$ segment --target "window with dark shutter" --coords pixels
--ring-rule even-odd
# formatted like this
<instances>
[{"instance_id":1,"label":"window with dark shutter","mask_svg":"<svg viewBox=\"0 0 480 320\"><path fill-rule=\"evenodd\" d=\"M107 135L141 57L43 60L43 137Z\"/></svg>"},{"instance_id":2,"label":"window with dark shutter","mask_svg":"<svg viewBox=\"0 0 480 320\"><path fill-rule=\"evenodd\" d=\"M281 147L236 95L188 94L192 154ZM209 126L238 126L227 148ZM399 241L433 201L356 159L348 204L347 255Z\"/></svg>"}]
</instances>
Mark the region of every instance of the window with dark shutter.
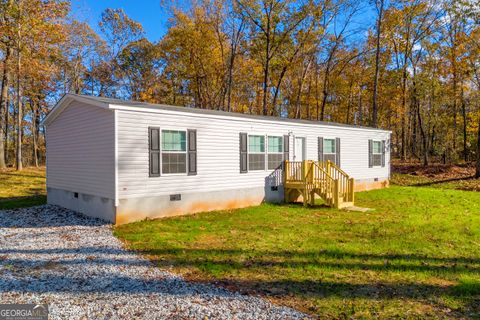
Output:
<instances>
[{"instance_id":1,"label":"window with dark shutter","mask_svg":"<svg viewBox=\"0 0 480 320\"><path fill-rule=\"evenodd\" d=\"M318 137L318 161L324 162L323 145L323 137Z\"/></svg>"},{"instance_id":2,"label":"window with dark shutter","mask_svg":"<svg viewBox=\"0 0 480 320\"><path fill-rule=\"evenodd\" d=\"M274 170L280 167L283 161L284 154L283 150L284 146L283 137L281 136L268 136L267 144L267 168L270 170Z\"/></svg>"},{"instance_id":3,"label":"window with dark shutter","mask_svg":"<svg viewBox=\"0 0 480 320\"><path fill-rule=\"evenodd\" d=\"M370 168L373 167L373 140L368 140L368 164Z\"/></svg>"},{"instance_id":4,"label":"window with dark shutter","mask_svg":"<svg viewBox=\"0 0 480 320\"><path fill-rule=\"evenodd\" d=\"M323 152L322 157L323 155L323 161L330 161L335 164L337 163L336 158L337 153L336 152L336 139L323 139Z\"/></svg>"},{"instance_id":5,"label":"window with dark shutter","mask_svg":"<svg viewBox=\"0 0 480 320\"><path fill-rule=\"evenodd\" d=\"M382 150L382 154L381 165L383 167L385 167L385 162L386 146L386 141L384 140L382 140L382 144L381 146Z\"/></svg>"},{"instance_id":6,"label":"window with dark shutter","mask_svg":"<svg viewBox=\"0 0 480 320\"><path fill-rule=\"evenodd\" d=\"M162 130L161 135L161 152L162 174L172 174L187 173L187 131L181 130Z\"/></svg>"},{"instance_id":7,"label":"window with dark shutter","mask_svg":"<svg viewBox=\"0 0 480 320\"><path fill-rule=\"evenodd\" d=\"M289 135L284 135L283 141L284 145L283 152L284 150L284 161L288 161L289 159Z\"/></svg>"},{"instance_id":8,"label":"window with dark shutter","mask_svg":"<svg viewBox=\"0 0 480 320\"><path fill-rule=\"evenodd\" d=\"M336 144L335 149L336 152L335 163L339 168L340 166L340 138L336 138L335 141Z\"/></svg>"},{"instance_id":9,"label":"window with dark shutter","mask_svg":"<svg viewBox=\"0 0 480 320\"><path fill-rule=\"evenodd\" d=\"M156 177L160 176L160 128L153 127L149 127L149 177Z\"/></svg>"},{"instance_id":10,"label":"window with dark shutter","mask_svg":"<svg viewBox=\"0 0 480 320\"><path fill-rule=\"evenodd\" d=\"M265 135L248 135L248 171L261 170L265 170L266 151L265 144Z\"/></svg>"},{"instance_id":11,"label":"window with dark shutter","mask_svg":"<svg viewBox=\"0 0 480 320\"><path fill-rule=\"evenodd\" d=\"M240 173L244 173L248 172L248 144L248 137L247 133L240 133L239 138L239 142L240 162Z\"/></svg>"},{"instance_id":12,"label":"window with dark shutter","mask_svg":"<svg viewBox=\"0 0 480 320\"><path fill-rule=\"evenodd\" d=\"M372 168L370 167L384 166L384 147L385 143L384 141L368 140L369 146L368 144L369 151L368 149L369 155L369 167Z\"/></svg>"},{"instance_id":13,"label":"window with dark shutter","mask_svg":"<svg viewBox=\"0 0 480 320\"><path fill-rule=\"evenodd\" d=\"M188 142L188 175L196 175L197 173L197 134L196 130L187 130Z\"/></svg>"}]
</instances>

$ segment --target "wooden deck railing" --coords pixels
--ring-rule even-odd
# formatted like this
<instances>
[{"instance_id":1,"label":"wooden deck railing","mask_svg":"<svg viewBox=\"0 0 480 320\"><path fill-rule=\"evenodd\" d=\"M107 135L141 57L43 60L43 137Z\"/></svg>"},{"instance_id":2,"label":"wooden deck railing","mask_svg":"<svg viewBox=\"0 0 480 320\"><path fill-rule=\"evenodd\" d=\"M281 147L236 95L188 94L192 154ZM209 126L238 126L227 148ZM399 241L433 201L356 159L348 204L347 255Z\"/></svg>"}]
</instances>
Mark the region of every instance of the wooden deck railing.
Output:
<instances>
[{"instance_id":1,"label":"wooden deck railing","mask_svg":"<svg viewBox=\"0 0 480 320\"><path fill-rule=\"evenodd\" d=\"M340 197L344 198L346 202L354 202L354 179L352 178L344 171L332 162L328 160L329 161L323 162L319 162L319 165L323 166L326 171L331 175L333 179L338 180L339 184L339 189Z\"/></svg>"},{"instance_id":2,"label":"wooden deck railing","mask_svg":"<svg viewBox=\"0 0 480 320\"><path fill-rule=\"evenodd\" d=\"M297 162L285 161L284 180L286 191L290 188L298 190L303 196L304 200L304 204L313 204L314 196L315 192L323 198L327 205L338 208L343 203L354 203L354 179L349 177L345 172L330 161L322 162L307 160Z\"/></svg>"}]
</instances>

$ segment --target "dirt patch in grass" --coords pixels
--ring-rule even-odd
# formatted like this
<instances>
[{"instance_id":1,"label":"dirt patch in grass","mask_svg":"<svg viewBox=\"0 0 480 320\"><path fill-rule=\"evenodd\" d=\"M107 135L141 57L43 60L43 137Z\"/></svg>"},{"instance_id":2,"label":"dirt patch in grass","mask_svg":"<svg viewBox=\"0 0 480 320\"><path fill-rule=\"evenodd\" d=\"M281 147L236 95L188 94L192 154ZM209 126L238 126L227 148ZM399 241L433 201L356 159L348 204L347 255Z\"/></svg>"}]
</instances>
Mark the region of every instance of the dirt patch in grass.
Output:
<instances>
[{"instance_id":1,"label":"dirt patch in grass","mask_svg":"<svg viewBox=\"0 0 480 320\"><path fill-rule=\"evenodd\" d=\"M435 164L427 166L423 166L418 164L396 164L392 165L392 173L391 182L394 184L404 186L424 186L471 191L480 191L480 180L475 178L475 168L473 164L466 163L468 164L456 165L451 165Z\"/></svg>"}]
</instances>

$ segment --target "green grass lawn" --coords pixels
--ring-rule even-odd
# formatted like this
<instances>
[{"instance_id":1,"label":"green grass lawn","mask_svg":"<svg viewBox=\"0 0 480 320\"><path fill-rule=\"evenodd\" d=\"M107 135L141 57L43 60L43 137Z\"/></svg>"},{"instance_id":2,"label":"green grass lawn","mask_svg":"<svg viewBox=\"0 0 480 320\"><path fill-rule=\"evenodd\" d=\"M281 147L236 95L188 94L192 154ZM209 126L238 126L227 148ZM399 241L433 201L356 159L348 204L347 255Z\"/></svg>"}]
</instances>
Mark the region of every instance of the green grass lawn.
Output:
<instances>
[{"instance_id":1,"label":"green grass lawn","mask_svg":"<svg viewBox=\"0 0 480 320\"><path fill-rule=\"evenodd\" d=\"M217 283L243 292L263 295L277 303L294 307L322 318L419 318L480 318L480 193L445 189L394 186L388 189L357 193L357 205L376 209L367 213L340 211L324 207L304 208L299 205L265 205L237 210L213 212L181 217L139 222L115 227L115 234L131 248L149 256L160 267L179 272L189 279Z\"/></svg>"},{"instance_id":2,"label":"green grass lawn","mask_svg":"<svg viewBox=\"0 0 480 320\"><path fill-rule=\"evenodd\" d=\"M394 186L388 189L357 193L357 205L374 208L372 212L364 213L340 211L324 207L304 208L299 205L268 205L229 211L221 211L167 219L144 221L116 227L114 233L132 248L146 255L161 267L183 274L186 278L197 281L213 282L242 292L262 295L277 303L294 307L322 318L480 318L480 193L454 190L466 186L475 190L479 182L473 179L447 181L420 176L395 174L392 181L403 186ZM0 209L23 207L45 203L45 168L33 169L29 168L19 173L11 170L0 172Z\"/></svg>"},{"instance_id":3,"label":"green grass lawn","mask_svg":"<svg viewBox=\"0 0 480 320\"><path fill-rule=\"evenodd\" d=\"M27 168L20 172L15 171L12 169L8 169L0 172L0 209L9 209L39 205L46 203L45 170L44 166L39 168Z\"/></svg>"}]
</instances>

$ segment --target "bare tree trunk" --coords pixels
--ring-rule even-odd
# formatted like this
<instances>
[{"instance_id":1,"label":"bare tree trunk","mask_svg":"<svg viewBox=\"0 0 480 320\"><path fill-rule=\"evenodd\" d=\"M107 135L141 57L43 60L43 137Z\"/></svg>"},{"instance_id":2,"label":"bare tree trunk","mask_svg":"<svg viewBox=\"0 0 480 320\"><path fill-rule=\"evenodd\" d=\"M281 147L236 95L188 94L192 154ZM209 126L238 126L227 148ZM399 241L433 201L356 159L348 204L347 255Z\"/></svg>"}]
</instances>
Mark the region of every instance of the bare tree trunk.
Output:
<instances>
[{"instance_id":1,"label":"bare tree trunk","mask_svg":"<svg viewBox=\"0 0 480 320\"><path fill-rule=\"evenodd\" d=\"M14 98L9 95L7 98L8 98L6 102L5 117L5 152L5 160L7 165L8 165L10 157L9 156L8 149L9 151L9 120L10 112L9 111L10 101Z\"/></svg>"},{"instance_id":2,"label":"bare tree trunk","mask_svg":"<svg viewBox=\"0 0 480 320\"><path fill-rule=\"evenodd\" d=\"M269 71L270 57L270 15L268 15L267 22L267 31L265 35L266 37L265 63L264 69L263 86L263 92L262 113L264 115L268 115L267 97L268 93L268 85L269 75L270 69Z\"/></svg>"},{"instance_id":3,"label":"bare tree trunk","mask_svg":"<svg viewBox=\"0 0 480 320\"><path fill-rule=\"evenodd\" d=\"M22 97L21 74L21 52L19 46L17 57L17 127L16 150L16 170L19 171L23 170L22 157L22 136L23 130L22 131L23 114Z\"/></svg>"},{"instance_id":4,"label":"bare tree trunk","mask_svg":"<svg viewBox=\"0 0 480 320\"><path fill-rule=\"evenodd\" d=\"M350 81L349 90L349 94L347 107L346 116L346 124L350 124L350 115L353 102L352 99L353 101L353 80Z\"/></svg>"},{"instance_id":5,"label":"bare tree trunk","mask_svg":"<svg viewBox=\"0 0 480 320\"><path fill-rule=\"evenodd\" d=\"M319 75L318 72L318 61L315 61L315 93L316 111L316 120L319 121L320 119L320 110L319 99L318 80Z\"/></svg>"},{"instance_id":6,"label":"bare tree trunk","mask_svg":"<svg viewBox=\"0 0 480 320\"><path fill-rule=\"evenodd\" d=\"M32 119L31 123L32 145L32 158L34 166L37 167L39 166L38 155L38 143L39 121L39 106L37 102L31 101Z\"/></svg>"},{"instance_id":7,"label":"bare tree trunk","mask_svg":"<svg viewBox=\"0 0 480 320\"><path fill-rule=\"evenodd\" d=\"M479 124L477 132L477 146L476 151L477 149L476 156L476 171L475 176L476 178L480 178L480 117L479 119Z\"/></svg>"},{"instance_id":8,"label":"bare tree trunk","mask_svg":"<svg viewBox=\"0 0 480 320\"><path fill-rule=\"evenodd\" d=\"M233 77L233 68L235 56L236 55L232 52L230 57L228 74L227 89L227 109L226 111L230 112L231 110L231 97L232 93Z\"/></svg>"},{"instance_id":9,"label":"bare tree trunk","mask_svg":"<svg viewBox=\"0 0 480 320\"><path fill-rule=\"evenodd\" d=\"M328 93L329 72L329 63L331 62L327 62L327 67L325 71L323 82L323 89L322 94L323 92L321 108L320 119L322 121L324 121L325 115L326 104Z\"/></svg>"},{"instance_id":10,"label":"bare tree trunk","mask_svg":"<svg viewBox=\"0 0 480 320\"><path fill-rule=\"evenodd\" d=\"M463 85L462 84L461 101L463 124L463 157L465 162L469 161L468 160L468 156L467 139L467 120L466 107L466 103L464 97L463 89Z\"/></svg>"},{"instance_id":11,"label":"bare tree trunk","mask_svg":"<svg viewBox=\"0 0 480 320\"><path fill-rule=\"evenodd\" d=\"M453 146L454 160L457 160L456 154L457 142L457 90L457 77L455 69L456 69L455 65L454 63L453 70L454 68L453 75L453 126L453 134L452 138Z\"/></svg>"},{"instance_id":12,"label":"bare tree trunk","mask_svg":"<svg viewBox=\"0 0 480 320\"><path fill-rule=\"evenodd\" d=\"M406 62L404 65L402 77L402 106L401 113L402 111L401 120L401 128L402 126L401 139L402 146L401 153L401 161L405 161L407 157L407 148L406 143L407 145L406 132L406 127L407 123L406 118L406 87L407 77Z\"/></svg>"},{"instance_id":13,"label":"bare tree trunk","mask_svg":"<svg viewBox=\"0 0 480 320\"><path fill-rule=\"evenodd\" d=\"M0 169L6 168L6 145L7 134L6 136L7 128L8 102L8 92L10 76L10 72L9 63L12 52L12 47L8 46L5 53L4 64L4 70L2 80L2 84L0 96Z\"/></svg>"},{"instance_id":14,"label":"bare tree trunk","mask_svg":"<svg viewBox=\"0 0 480 320\"><path fill-rule=\"evenodd\" d=\"M413 84L413 88L414 92L413 94L414 106L416 109L416 111L418 119L418 127L419 127L422 140L423 158L423 164L424 166L428 166L429 162L428 155L428 138L425 131L424 127L420 108L420 103L418 100L416 82L414 79ZM416 138L414 141L414 146L416 142ZM416 73L414 70L414 78Z\"/></svg>"},{"instance_id":15,"label":"bare tree trunk","mask_svg":"<svg viewBox=\"0 0 480 320\"><path fill-rule=\"evenodd\" d=\"M359 93L359 118L358 123L361 127L363 124L363 114L362 97L362 91L360 88Z\"/></svg>"},{"instance_id":16,"label":"bare tree trunk","mask_svg":"<svg viewBox=\"0 0 480 320\"><path fill-rule=\"evenodd\" d=\"M287 65L286 65L282 68L282 72L281 72L276 85L275 88L274 92L271 106L272 110L271 109L270 115L274 115L276 104L278 98L279 90L280 92L280 87L287 70Z\"/></svg>"},{"instance_id":17,"label":"bare tree trunk","mask_svg":"<svg viewBox=\"0 0 480 320\"><path fill-rule=\"evenodd\" d=\"M378 83L379 75L380 53L380 48L381 28L383 16L384 4L384 0L377 0L378 19L377 23L376 44L375 69L374 82L372 100L372 124L371 122L372 127L377 127L378 107L377 103L378 95Z\"/></svg>"}]
</instances>

